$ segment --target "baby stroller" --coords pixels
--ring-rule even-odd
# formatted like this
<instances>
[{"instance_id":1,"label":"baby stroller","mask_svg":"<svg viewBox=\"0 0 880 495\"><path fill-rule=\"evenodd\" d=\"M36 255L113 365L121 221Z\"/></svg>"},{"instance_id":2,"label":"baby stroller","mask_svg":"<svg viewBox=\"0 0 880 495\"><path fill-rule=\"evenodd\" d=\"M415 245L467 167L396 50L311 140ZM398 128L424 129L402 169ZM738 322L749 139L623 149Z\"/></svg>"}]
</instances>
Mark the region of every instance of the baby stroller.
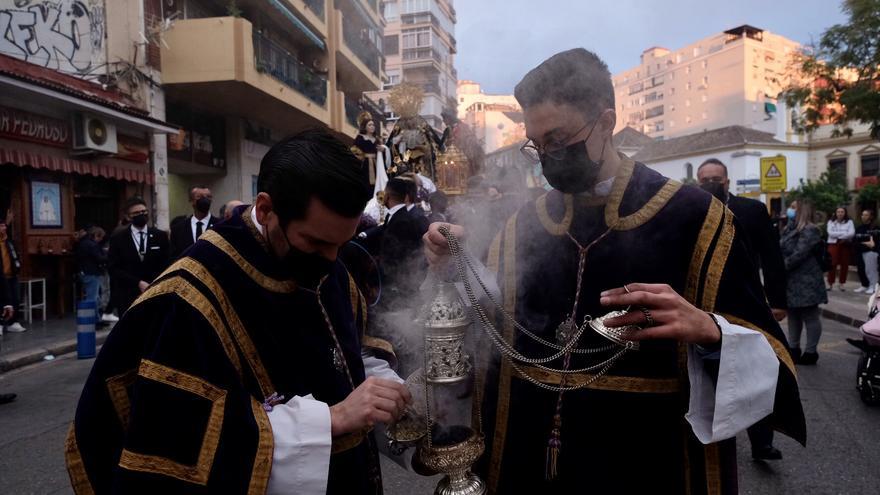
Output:
<instances>
[{"instance_id":1,"label":"baby stroller","mask_svg":"<svg viewBox=\"0 0 880 495\"><path fill-rule=\"evenodd\" d=\"M877 306L876 290L869 302L869 320L860 327L862 340L846 338L848 342L862 351L857 370L857 389L863 402L869 405L880 405L880 310Z\"/></svg>"}]
</instances>

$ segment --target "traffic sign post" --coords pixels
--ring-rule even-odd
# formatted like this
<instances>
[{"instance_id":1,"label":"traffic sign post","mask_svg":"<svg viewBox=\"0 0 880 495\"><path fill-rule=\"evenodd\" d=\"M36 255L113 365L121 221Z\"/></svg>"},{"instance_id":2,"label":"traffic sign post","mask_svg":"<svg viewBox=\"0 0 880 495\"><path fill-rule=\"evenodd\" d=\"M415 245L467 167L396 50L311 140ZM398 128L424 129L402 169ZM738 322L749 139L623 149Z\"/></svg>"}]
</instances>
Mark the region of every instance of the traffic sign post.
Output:
<instances>
[{"instance_id":1,"label":"traffic sign post","mask_svg":"<svg viewBox=\"0 0 880 495\"><path fill-rule=\"evenodd\" d=\"M763 193L780 192L784 192L787 187L787 164L785 156L780 155L773 157L766 157L760 159L761 176L760 181L761 190Z\"/></svg>"}]
</instances>

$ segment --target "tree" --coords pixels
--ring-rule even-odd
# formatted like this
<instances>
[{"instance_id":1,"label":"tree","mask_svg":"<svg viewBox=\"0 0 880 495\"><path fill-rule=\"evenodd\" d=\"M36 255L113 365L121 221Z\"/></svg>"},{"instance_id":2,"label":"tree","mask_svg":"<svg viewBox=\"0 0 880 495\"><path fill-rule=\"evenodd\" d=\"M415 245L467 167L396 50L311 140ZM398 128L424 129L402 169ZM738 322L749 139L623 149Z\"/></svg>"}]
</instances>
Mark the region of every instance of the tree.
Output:
<instances>
[{"instance_id":1,"label":"tree","mask_svg":"<svg viewBox=\"0 0 880 495\"><path fill-rule=\"evenodd\" d=\"M798 130L811 132L823 124L834 124L834 137L842 135L852 136L850 124L854 121L870 125L871 135L874 139L880 139L880 40L880 0L844 0L842 10L848 17L848 23L834 25L823 33L818 44L807 49L795 58L796 81L789 87L785 98L789 106L801 105L805 110L794 122Z\"/></svg>"},{"instance_id":2,"label":"tree","mask_svg":"<svg viewBox=\"0 0 880 495\"><path fill-rule=\"evenodd\" d=\"M876 184L866 184L858 191L857 198L857 202L861 208L875 209L880 201L880 185Z\"/></svg>"},{"instance_id":3,"label":"tree","mask_svg":"<svg viewBox=\"0 0 880 495\"><path fill-rule=\"evenodd\" d=\"M798 188L788 193L787 196L790 200L807 199L811 201L815 207L817 211L823 212L829 215L833 213L835 209L848 204L850 200L850 193L847 189L844 176L836 171L825 171L817 181L807 180L805 183L802 179Z\"/></svg>"}]
</instances>

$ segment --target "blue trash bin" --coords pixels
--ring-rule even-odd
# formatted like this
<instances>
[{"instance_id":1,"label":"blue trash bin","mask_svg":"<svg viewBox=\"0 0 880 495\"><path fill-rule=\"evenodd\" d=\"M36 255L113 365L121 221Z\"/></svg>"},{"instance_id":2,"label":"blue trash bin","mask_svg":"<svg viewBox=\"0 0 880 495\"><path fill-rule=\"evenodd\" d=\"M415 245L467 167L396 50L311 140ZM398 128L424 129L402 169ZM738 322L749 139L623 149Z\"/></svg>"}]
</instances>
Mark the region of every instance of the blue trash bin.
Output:
<instances>
[{"instance_id":1,"label":"blue trash bin","mask_svg":"<svg viewBox=\"0 0 880 495\"><path fill-rule=\"evenodd\" d=\"M95 301L82 301L77 303L77 354L79 359L94 358L96 355L96 332L97 310Z\"/></svg>"}]
</instances>

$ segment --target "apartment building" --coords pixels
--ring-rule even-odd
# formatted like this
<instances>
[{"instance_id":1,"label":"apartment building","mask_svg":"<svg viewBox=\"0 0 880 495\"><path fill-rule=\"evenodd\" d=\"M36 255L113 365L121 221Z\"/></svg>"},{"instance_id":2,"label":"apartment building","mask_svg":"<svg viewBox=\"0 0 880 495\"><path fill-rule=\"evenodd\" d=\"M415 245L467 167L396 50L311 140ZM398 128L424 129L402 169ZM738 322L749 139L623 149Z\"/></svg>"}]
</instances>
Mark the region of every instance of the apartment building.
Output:
<instances>
[{"instance_id":1,"label":"apartment building","mask_svg":"<svg viewBox=\"0 0 880 495\"><path fill-rule=\"evenodd\" d=\"M273 143L285 136L308 127L329 127L343 139L352 140L357 132L356 116L365 109L381 117L383 110L362 97L364 92L380 89L383 78L382 34L384 25L377 0L238 0L233 3L223 0L162 0L156 14L163 20L156 56L166 94L167 119L182 129L168 140L169 208L171 218L190 212L187 192L194 183L209 186L218 204L235 198L249 203L254 198L260 160Z\"/></svg>"},{"instance_id":2,"label":"apartment building","mask_svg":"<svg viewBox=\"0 0 880 495\"><path fill-rule=\"evenodd\" d=\"M616 132L628 125L656 139L675 137L735 125L748 127L767 132L775 132L777 95L786 87L788 63L801 45L782 36L748 25L744 25L708 37L676 50L653 46L642 53L639 66L613 75L618 122Z\"/></svg>"},{"instance_id":3,"label":"apartment building","mask_svg":"<svg viewBox=\"0 0 880 495\"><path fill-rule=\"evenodd\" d=\"M420 113L430 125L438 129L443 129L442 113L447 110L453 114L457 111L456 93L457 73L454 67L454 57L457 51L457 43L455 37L456 12L452 0L384 0L382 4L386 24L384 33L383 50L386 61L385 69L387 80L381 91L369 95L374 101L387 102L390 89L404 81L418 85L424 90L425 95ZM391 109L386 106L386 116L390 122L398 119Z\"/></svg>"}]
</instances>

